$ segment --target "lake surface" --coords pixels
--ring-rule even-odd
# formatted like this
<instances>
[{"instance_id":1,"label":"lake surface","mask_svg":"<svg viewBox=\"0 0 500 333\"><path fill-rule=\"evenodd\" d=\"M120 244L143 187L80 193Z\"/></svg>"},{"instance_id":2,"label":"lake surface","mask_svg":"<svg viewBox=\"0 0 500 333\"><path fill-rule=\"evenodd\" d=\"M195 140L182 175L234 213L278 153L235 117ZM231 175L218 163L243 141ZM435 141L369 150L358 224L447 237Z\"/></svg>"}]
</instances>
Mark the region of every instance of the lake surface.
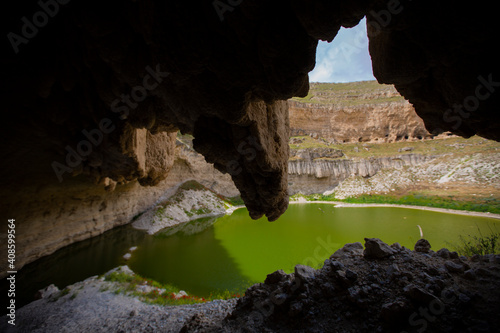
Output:
<instances>
[{"instance_id":1,"label":"lake surface","mask_svg":"<svg viewBox=\"0 0 500 333\"><path fill-rule=\"evenodd\" d=\"M361 208L355 207L337 207L327 204L292 204L278 221L270 223L264 218L255 221L250 219L246 209L238 209L231 215L212 220L194 221L188 224L145 239L132 256L129 265L134 271L142 275L164 283L171 283L182 289L199 296L205 296L216 290L227 290L241 293L253 283L262 282L269 273L281 269L288 273L293 271L295 265L299 263L319 268L332 253L347 243L358 242L364 243L364 237L377 237L389 244L397 242L411 249L420 237L419 225L435 251L443 247L452 248L458 241L461 235L486 235L500 229L499 221L489 218L459 215L412 209L385 207Z\"/></svg>"},{"instance_id":2,"label":"lake surface","mask_svg":"<svg viewBox=\"0 0 500 333\"><path fill-rule=\"evenodd\" d=\"M442 213L414 209L377 207L367 208L336 207L328 204L308 203L291 205L281 219L270 223L266 219L250 220L247 209L238 209L231 215L218 218L198 220L168 229L152 236L128 226L120 227L88 240L73 244L24 267L17 275L16 305L20 306L33 300L33 296L36 291L52 283L61 289L68 285L105 272L119 265L127 264L137 273L145 277L173 285L197 296L208 296L211 292L228 290L234 293L241 293L253 283L262 282L269 273L279 269L292 273L295 265L299 263L321 268L324 260L346 243L359 242L364 243L364 237L377 237L389 244L397 242L411 249L420 237L419 225L435 251L443 247L451 248L458 242L460 235L487 235L500 229L500 221L495 219ZM139 246L128 262L123 256L131 246ZM0 282L0 292L6 294L6 279Z\"/></svg>"}]
</instances>

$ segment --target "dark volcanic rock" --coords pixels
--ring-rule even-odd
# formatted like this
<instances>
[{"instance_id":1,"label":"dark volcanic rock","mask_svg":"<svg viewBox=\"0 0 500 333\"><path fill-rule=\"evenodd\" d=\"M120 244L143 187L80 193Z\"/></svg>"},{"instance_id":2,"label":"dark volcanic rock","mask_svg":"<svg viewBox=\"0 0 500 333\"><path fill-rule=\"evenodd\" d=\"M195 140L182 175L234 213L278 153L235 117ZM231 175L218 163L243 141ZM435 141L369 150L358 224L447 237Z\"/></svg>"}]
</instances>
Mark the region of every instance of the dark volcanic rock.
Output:
<instances>
[{"instance_id":1,"label":"dark volcanic rock","mask_svg":"<svg viewBox=\"0 0 500 333\"><path fill-rule=\"evenodd\" d=\"M425 253L429 253L431 246L429 242L425 239L419 239L416 243L414 249L417 252Z\"/></svg>"},{"instance_id":2,"label":"dark volcanic rock","mask_svg":"<svg viewBox=\"0 0 500 333\"><path fill-rule=\"evenodd\" d=\"M451 261L446 261L444 264L444 265L449 272L452 273L463 273L465 269L463 264L462 266L462 264Z\"/></svg>"},{"instance_id":3,"label":"dark volcanic rock","mask_svg":"<svg viewBox=\"0 0 500 333\"><path fill-rule=\"evenodd\" d=\"M393 260L373 260L357 255L345 255L335 260L330 260L320 269L316 270L298 265L294 273L285 276L279 271L269 275L269 279L280 282L270 284L259 284L252 286L238 302L233 312L220 325L207 325L201 329L205 332L220 332L224 327L227 331L258 332L390 332L414 331L423 327L420 323L425 321L427 332L473 332L482 327L487 332L494 332L493 327L499 327L500 293L498 282L500 278L500 264L493 262L490 269L483 268L481 262L470 262L471 268L480 272L481 280L465 279L459 274L434 271L436 267L443 267L452 262L437 256L424 256L411 251L399 251L393 254ZM437 276L431 276L425 272L434 272ZM432 320L424 319L428 315ZM372 243L380 245L376 240Z\"/></svg>"},{"instance_id":4,"label":"dark volcanic rock","mask_svg":"<svg viewBox=\"0 0 500 333\"><path fill-rule=\"evenodd\" d=\"M379 239L375 238L365 238L365 245L364 256L365 258L380 259L388 257L394 254L396 251L388 245L383 242Z\"/></svg>"},{"instance_id":5,"label":"dark volcanic rock","mask_svg":"<svg viewBox=\"0 0 500 333\"><path fill-rule=\"evenodd\" d=\"M442 258L446 259L450 258L450 251L448 249L444 248L443 248L439 250L435 253Z\"/></svg>"},{"instance_id":6,"label":"dark volcanic rock","mask_svg":"<svg viewBox=\"0 0 500 333\"><path fill-rule=\"evenodd\" d=\"M355 242L357 243L350 243L346 244L340 249L335 252L330 258L331 259L346 257L355 256L359 256L363 255L363 245L359 242Z\"/></svg>"},{"instance_id":7,"label":"dark volcanic rock","mask_svg":"<svg viewBox=\"0 0 500 333\"><path fill-rule=\"evenodd\" d=\"M269 284L275 284L283 280L287 275L283 270L279 270L269 274L268 274L266 278L264 283Z\"/></svg>"},{"instance_id":8,"label":"dark volcanic rock","mask_svg":"<svg viewBox=\"0 0 500 333\"><path fill-rule=\"evenodd\" d=\"M433 294L425 290L414 285L413 285L406 287L406 292L409 298L418 302L422 304L426 304L432 301L437 299Z\"/></svg>"},{"instance_id":9,"label":"dark volcanic rock","mask_svg":"<svg viewBox=\"0 0 500 333\"><path fill-rule=\"evenodd\" d=\"M300 265L296 265L295 268L295 278L300 280L299 281L302 283L306 283L314 279L315 277L316 270L308 266Z\"/></svg>"}]
</instances>

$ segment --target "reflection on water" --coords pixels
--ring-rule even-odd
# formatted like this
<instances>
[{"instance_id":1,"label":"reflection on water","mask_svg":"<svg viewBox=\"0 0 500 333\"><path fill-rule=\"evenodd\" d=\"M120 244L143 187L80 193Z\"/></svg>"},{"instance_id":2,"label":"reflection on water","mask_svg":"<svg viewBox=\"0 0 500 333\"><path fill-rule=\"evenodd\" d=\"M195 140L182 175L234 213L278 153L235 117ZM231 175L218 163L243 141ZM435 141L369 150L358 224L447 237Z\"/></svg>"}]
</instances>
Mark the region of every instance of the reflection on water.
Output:
<instances>
[{"instance_id":1,"label":"reflection on water","mask_svg":"<svg viewBox=\"0 0 500 333\"><path fill-rule=\"evenodd\" d=\"M166 238L172 235L177 234L187 236L196 234L201 232L213 225L219 217L205 217L207 218L202 218L168 228L162 230L155 234L155 238Z\"/></svg>"},{"instance_id":2,"label":"reflection on water","mask_svg":"<svg viewBox=\"0 0 500 333\"><path fill-rule=\"evenodd\" d=\"M429 240L434 250L449 246L448 242L456 242L461 235L477 235L480 231L485 235L500 229L498 221L488 218L439 213L430 211L388 207L354 208L347 207L337 208L332 205L311 203L292 205L278 221L270 223L264 218L256 221L249 219L247 209L239 209L231 215L218 218L215 223L211 220L195 221L183 226L166 230L163 235L145 239L141 247L133 254L130 265L133 270L144 276L163 282L169 282L182 289L200 296L204 296L216 290L227 290L240 293L253 283L262 282L268 274L281 268L286 272L292 272L295 265L301 263L320 268L324 260L346 243L363 242L365 237L377 237L390 244L397 242L411 249L420 237L420 230L417 225L421 226L425 238Z\"/></svg>"},{"instance_id":3,"label":"reflection on water","mask_svg":"<svg viewBox=\"0 0 500 333\"><path fill-rule=\"evenodd\" d=\"M163 283L169 283L198 296L208 296L211 292L229 290L234 291L243 291L253 282L241 273L241 269L227 251L215 237L214 218L194 220L186 225L167 230L155 236L145 239L134 253L129 263L130 268L139 274Z\"/></svg>"},{"instance_id":4,"label":"reflection on water","mask_svg":"<svg viewBox=\"0 0 500 333\"><path fill-rule=\"evenodd\" d=\"M499 220L488 218L439 213L430 211L389 207L361 208L335 207L331 204L293 204L278 221L270 223L265 219L251 220L246 209L239 209L229 216L201 219L167 229L153 236L127 226L114 229L100 236L71 245L22 269L17 276L16 304L20 306L31 300L36 291L52 283L61 289L68 285L97 274L102 274L119 265L127 264L137 273L147 278L174 285L192 294L205 297L212 292L228 290L234 293L240 293L253 283L263 281L268 274L278 269L291 273L295 265L300 263L320 267L325 259L346 243L363 242L365 237L377 237L389 244L397 242L411 249L420 237L419 224L422 229L425 238L429 240L434 251L458 241L460 235L487 235L500 230ZM127 263L122 257L131 246L139 246ZM6 279L1 282L1 293L6 295Z\"/></svg>"},{"instance_id":5,"label":"reflection on water","mask_svg":"<svg viewBox=\"0 0 500 333\"><path fill-rule=\"evenodd\" d=\"M141 243L147 234L145 232L134 229L130 226L124 226L115 228L100 235L65 247L22 268L16 275L16 306L19 307L34 300L34 296L37 291L53 283L61 289L76 282L81 281L91 276L102 274L115 267L126 263L122 256L126 253L130 247ZM2 279L0 283L0 295L7 295L7 279ZM4 306L1 313L6 313Z\"/></svg>"}]
</instances>

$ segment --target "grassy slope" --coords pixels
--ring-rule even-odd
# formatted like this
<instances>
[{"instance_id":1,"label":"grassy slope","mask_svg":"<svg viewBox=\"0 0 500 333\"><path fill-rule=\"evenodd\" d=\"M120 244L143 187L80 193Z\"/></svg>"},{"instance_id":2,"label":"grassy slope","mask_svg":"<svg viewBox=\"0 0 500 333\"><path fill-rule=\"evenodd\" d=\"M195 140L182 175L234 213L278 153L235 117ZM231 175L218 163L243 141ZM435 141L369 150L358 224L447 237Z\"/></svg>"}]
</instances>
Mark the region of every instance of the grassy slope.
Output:
<instances>
[{"instance_id":1,"label":"grassy slope","mask_svg":"<svg viewBox=\"0 0 500 333\"><path fill-rule=\"evenodd\" d=\"M112 291L117 294L122 294L139 298L141 300L146 303L164 306L202 303L218 299L226 299L238 297L242 297L238 294L232 294L228 291L212 294L206 298L200 297L193 295L182 296L177 298L175 294L179 293L180 289L169 284L163 284L153 280L144 278L137 274L131 275L121 272L114 272L104 277L107 282L114 282L113 289ZM151 287L152 291L148 293L138 292L136 287L140 285L147 285ZM160 290L165 291L160 294Z\"/></svg>"},{"instance_id":2,"label":"grassy slope","mask_svg":"<svg viewBox=\"0 0 500 333\"><path fill-rule=\"evenodd\" d=\"M337 199L332 195L327 196L321 195L314 195L306 196L306 198L312 201L341 201L349 203L361 203L359 204L372 203L397 204L403 205L423 206L459 210L482 212L488 212L496 214L500 214L500 200L496 198L472 197L467 198L453 195L444 196L428 195L424 195L417 192L401 195L394 194L376 195L365 194L358 197L352 197L342 200Z\"/></svg>"},{"instance_id":3,"label":"grassy slope","mask_svg":"<svg viewBox=\"0 0 500 333\"><path fill-rule=\"evenodd\" d=\"M412 186L400 188L391 193L374 195L366 194L356 197L345 199L346 202L357 203L381 203L402 204L464 210L495 213L500 214L500 194L498 189L478 184L464 184L448 183L441 185L430 183L419 183ZM346 154L344 158L357 159L375 157L389 157L404 154L413 153L425 155L439 155L448 154L455 157L468 156L479 153L485 154L498 153L500 149L500 143L476 136L466 139L459 137L410 142L382 143L375 143L363 144L359 143L339 144L328 144L320 139L316 140L308 136L301 136L303 144L289 146L295 149L321 147L340 149ZM306 197L310 200L326 200L337 201L334 196L312 195ZM411 147L415 149L410 152L399 152L398 148Z\"/></svg>"},{"instance_id":4,"label":"grassy slope","mask_svg":"<svg viewBox=\"0 0 500 333\"><path fill-rule=\"evenodd\" d=\"M309 92L307 96L303 98L296 97L291 100L299 102L321 104L352 105L381 103L386 102L402 101L405 99L399 95L391 96L382 96L386 93L395 91L392 85L381 85L376 81L359 81L361 82L339 83L311 83ZM363 98L363 95L381 95L367 100Z\"/></svg>"},{"instance_id":5,"label":"grassy slope","mask_svg":"<svg viewBox=\"0 0 500 333\"><path fill-rule=\"evenodd\" d=\"M291 144L290 148L294 149L315 148L320 147L338 149L342 150L348 158L363 158L393 156L410 153L408 152L398 152L400 148L413 147L411 153L429 155L439 155L448 153L452 153L456 156L463 155L468 155L476 153L487 153L498 152L500 149L500 143L482 138L477 136L467 139L459 137L451 137L443 139L438 139L419 141L412 141L388 143L356 143L334 144L329 144L321 139L317 140L307 136L297 136L304 141L300 144Z\"/></svg>"}]
</instances>

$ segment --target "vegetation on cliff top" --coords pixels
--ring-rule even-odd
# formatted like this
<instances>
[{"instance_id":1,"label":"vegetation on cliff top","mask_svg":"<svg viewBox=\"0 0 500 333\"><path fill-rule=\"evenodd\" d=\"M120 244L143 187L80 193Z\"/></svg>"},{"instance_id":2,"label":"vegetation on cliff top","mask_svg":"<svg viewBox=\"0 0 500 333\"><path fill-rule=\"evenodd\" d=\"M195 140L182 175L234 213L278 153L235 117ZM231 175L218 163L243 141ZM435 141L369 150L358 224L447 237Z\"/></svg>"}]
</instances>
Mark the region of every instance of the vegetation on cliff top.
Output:
<instances>
[{"instance_id":1,"label":"vegetation on cliff top","mask_svg":"<svg viewBox=\"0 0 500 333\"><path fill-rule=\"evenodd\" d=\"M331 104L349 106L364 104L370 104L390 102L403 102L404 98L400 95L392 85L386 85L380 84L376 81L359 81L361 82L338 83L311 83L309 92L307 96L302 98L294 97L292 100L305 103L326 104Z\"/></svg>"},{"instance_id":2,"label":"vegetation on cliff top","mask_svg":"<svg viewBox=\"0 0 500 333\"><path fill-rule=\"evenodd\" d=\"M394 142L354 143L331 143L321 138L315 139L309 136L296 136L291 140L290 147L292 149L325 148L337 149L342 150L345 155L343 158L356 158L387 157L410 153L428 155L438 155L451 153L456 156L480 153L491 153L500 151L500 143L495 141L485 139L478 136L474 136L468 139L453 136L448 138L428 140Z\"/></svg>"},{"instance_id":3,"label":"vegetation on cliff top","mask_svg":"<svg viewBox=\"0 0 500 333\"><path fill-rule=\"evenodd\" d=\"M445 197L432 195L427 196L417 193L413 193L405 195L381 194L365 194L355 197L350 197L343 199L336 198L334 193L329 195L319 194L313 194L309 195L297 194L291 197L292 200L296 200L300 197L304 198L308 201L324 201L341 202L361 204L367 204L371 203L378 204L386 204L405 205L429 207L448 209L469 211L482 212L488 212L496 214L500 214L500 200L494 197L488 198L477 197L467 198L450 195Z\"/></svg>"},{"instance_id":4,"label":"vegetation on cliff top","mask_svg":"<svg viewBox=\"0 0 500 333\"><path fill-rule=\"evenodd\" d=\"M458 197L451 195L445 197L437 196L428 196L420 194L412 194L400 196L392 195L374 195L367 194L356 197L350 197L340 201L351 203L381 203L407 205L432 207L439 208L470 211L483 212L488 212L496 214L500 214L500 200L496 198L472 198L466 199L462 197Z\"/></svg>"}]
</instances>

